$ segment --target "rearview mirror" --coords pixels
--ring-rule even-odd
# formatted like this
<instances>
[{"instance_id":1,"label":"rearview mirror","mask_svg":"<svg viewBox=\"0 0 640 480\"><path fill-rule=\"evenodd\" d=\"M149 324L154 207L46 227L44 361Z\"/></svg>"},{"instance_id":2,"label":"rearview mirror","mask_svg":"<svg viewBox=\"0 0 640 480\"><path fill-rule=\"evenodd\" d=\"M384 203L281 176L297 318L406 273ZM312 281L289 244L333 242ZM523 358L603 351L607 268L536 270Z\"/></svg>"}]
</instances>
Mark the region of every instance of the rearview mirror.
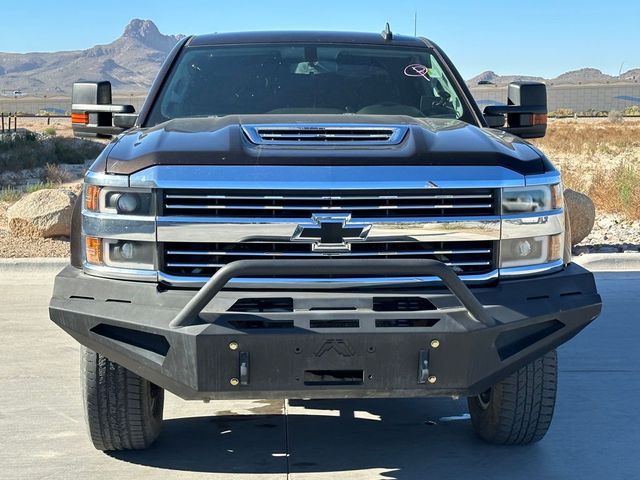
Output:
<instances>
[{"instance_id":1,"label":"rearview mirror","mask_svg":"<svg viewBox=\"0 0 640 480\"><path fill-rule=\"evenodd\" d=\"M73 84L72 95L72 126L74 135L88 137L109 137L118 134L131 127L135 124L135 119L126 123L131 125L127 127L120 125L114 125L114 114L132 114L136 111L132 105L112 105L111 83L107 81L99 82L77 82Z\"/></svg>"},{"instance_id":2,"label":"rearview mirror","mask_svg":"<svg viewBox=\"0 0 640 480\"><path fill-rule=\"evenodd\" d=\"M508 91L507 105L493 105L485 107L484 112L485 119L490 127L503 130L523 138L534 138L545 137L547 122L547 104L546 85L538 82L514 82L509 84ZM505 127L505 114L507 124Z\"/></svg>"}]
</instances>

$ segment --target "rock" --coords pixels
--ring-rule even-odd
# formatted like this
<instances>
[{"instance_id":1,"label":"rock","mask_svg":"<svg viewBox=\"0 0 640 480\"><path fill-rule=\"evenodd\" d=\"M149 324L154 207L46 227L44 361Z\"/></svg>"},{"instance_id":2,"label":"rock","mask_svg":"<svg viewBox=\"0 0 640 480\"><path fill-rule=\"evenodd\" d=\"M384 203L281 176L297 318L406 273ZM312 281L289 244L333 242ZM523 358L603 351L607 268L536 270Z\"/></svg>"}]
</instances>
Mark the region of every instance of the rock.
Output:
<instances>
[{"instance_id":1,"label":"rock","mask_svg":"<svg viewBox=\"0 0 640 480\"><path fill-rule=\"evenodd\" d=\"M57 189L43 189L30 194L24 197L7 210L7 216L10 233L15 236L19 236L35 238L40 237L46 238L64 236L70 236L71 222L73 206L77 196L69 191Z\"/></svg>"},{"instance_id":2,"label":"rock","mask_svg":"<svg viewBox=\"0 0 640 480\"><path fill-rule=\"evenodd\" d=\"M571 242L572 246L576 245L586 238L591 232L593 228L595 220L595 207L593 201L586 195L570 189L564 189L564 195L565 205L568 211L571 230Z\"/></svg>"}]
</instances>

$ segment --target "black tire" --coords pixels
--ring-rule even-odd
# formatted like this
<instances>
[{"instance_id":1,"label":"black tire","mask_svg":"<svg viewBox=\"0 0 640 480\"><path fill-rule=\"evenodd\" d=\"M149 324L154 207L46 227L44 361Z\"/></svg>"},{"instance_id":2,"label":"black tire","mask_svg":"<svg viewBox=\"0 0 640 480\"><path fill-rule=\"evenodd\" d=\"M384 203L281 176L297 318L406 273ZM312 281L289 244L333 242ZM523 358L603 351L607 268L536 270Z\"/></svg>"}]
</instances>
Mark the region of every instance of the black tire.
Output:
<instances>
[{"instance_id":1,"label":"black tire","mask_svg":"<svg viewBox=\"0 0 640 480\"><path fill-rule=\"evenodd\" d=\"M96 449L104 451L119 450L144 449L150 446L158 436L161 428L164 402L164 390L105 357L82 346L81 353L81 365L84 407L85 416L92 442Z\"/></svg>"},{"instance_id":2,"label":"black tire","mask_svg":"<svg viewBox=\"0 0 640 480\"><path fill-rule=\"evenodd\" d=\"M542 440L551 423L555 404L557 385L557 352L553 350L518 370L481 395L467 398L473 426L477 434L484 440L492 444L509 445L526 445Z\"/></svg>"}]
</instances>

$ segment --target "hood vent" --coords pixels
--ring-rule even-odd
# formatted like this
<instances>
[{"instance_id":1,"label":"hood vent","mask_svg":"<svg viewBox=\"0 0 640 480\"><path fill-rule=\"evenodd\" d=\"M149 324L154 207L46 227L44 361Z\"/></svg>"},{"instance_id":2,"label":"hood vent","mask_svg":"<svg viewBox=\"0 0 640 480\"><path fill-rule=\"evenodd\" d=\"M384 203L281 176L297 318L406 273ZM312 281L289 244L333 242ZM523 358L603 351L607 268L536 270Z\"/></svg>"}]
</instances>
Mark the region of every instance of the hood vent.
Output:
<instances>
[{"instance_id":1,"label":"hood vent","mask_svg":"<svg viewBox=\"0 0 640 480\"><path fill-rule=\"evenodd\" d=\"M408 129L406 126L386 125L371 125L355 124L351 125L335 124L267 124L265 125L242 125L243 130L252 143L260 145L387 145L397 145L402 141Z\"/></svg>"}]
</instances>

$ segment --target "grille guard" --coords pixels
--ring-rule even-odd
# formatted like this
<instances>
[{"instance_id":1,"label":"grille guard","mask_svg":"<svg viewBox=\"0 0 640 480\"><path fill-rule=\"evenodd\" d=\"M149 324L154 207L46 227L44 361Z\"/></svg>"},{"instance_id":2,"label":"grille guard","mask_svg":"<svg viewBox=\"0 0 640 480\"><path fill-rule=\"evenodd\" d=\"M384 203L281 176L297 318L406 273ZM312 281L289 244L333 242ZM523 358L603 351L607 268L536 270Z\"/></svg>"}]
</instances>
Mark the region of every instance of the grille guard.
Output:
<instances>
[{"instance_id":1,"label":"grille guard","mask_svg":"<svg viewBox=\"0 0 640 480\"><path fill-rule=\"evenodd\" d=\"M366 275L385 275L434 276L439 278L465 308L472 319L488 327L497 325L497 321L489 315L484 307L450 267L441 262L433 260L356 260L343 260L339 262L329 259L319 260L241 260L232 262L218 270L173 319L169 325L172 329L196 324L200 313L207 305L226 285L234 277L245 275L271 275L275 271L283 275L302 275L314 270L319 275L343 274Z\"/></svg>"}]
</instances>

